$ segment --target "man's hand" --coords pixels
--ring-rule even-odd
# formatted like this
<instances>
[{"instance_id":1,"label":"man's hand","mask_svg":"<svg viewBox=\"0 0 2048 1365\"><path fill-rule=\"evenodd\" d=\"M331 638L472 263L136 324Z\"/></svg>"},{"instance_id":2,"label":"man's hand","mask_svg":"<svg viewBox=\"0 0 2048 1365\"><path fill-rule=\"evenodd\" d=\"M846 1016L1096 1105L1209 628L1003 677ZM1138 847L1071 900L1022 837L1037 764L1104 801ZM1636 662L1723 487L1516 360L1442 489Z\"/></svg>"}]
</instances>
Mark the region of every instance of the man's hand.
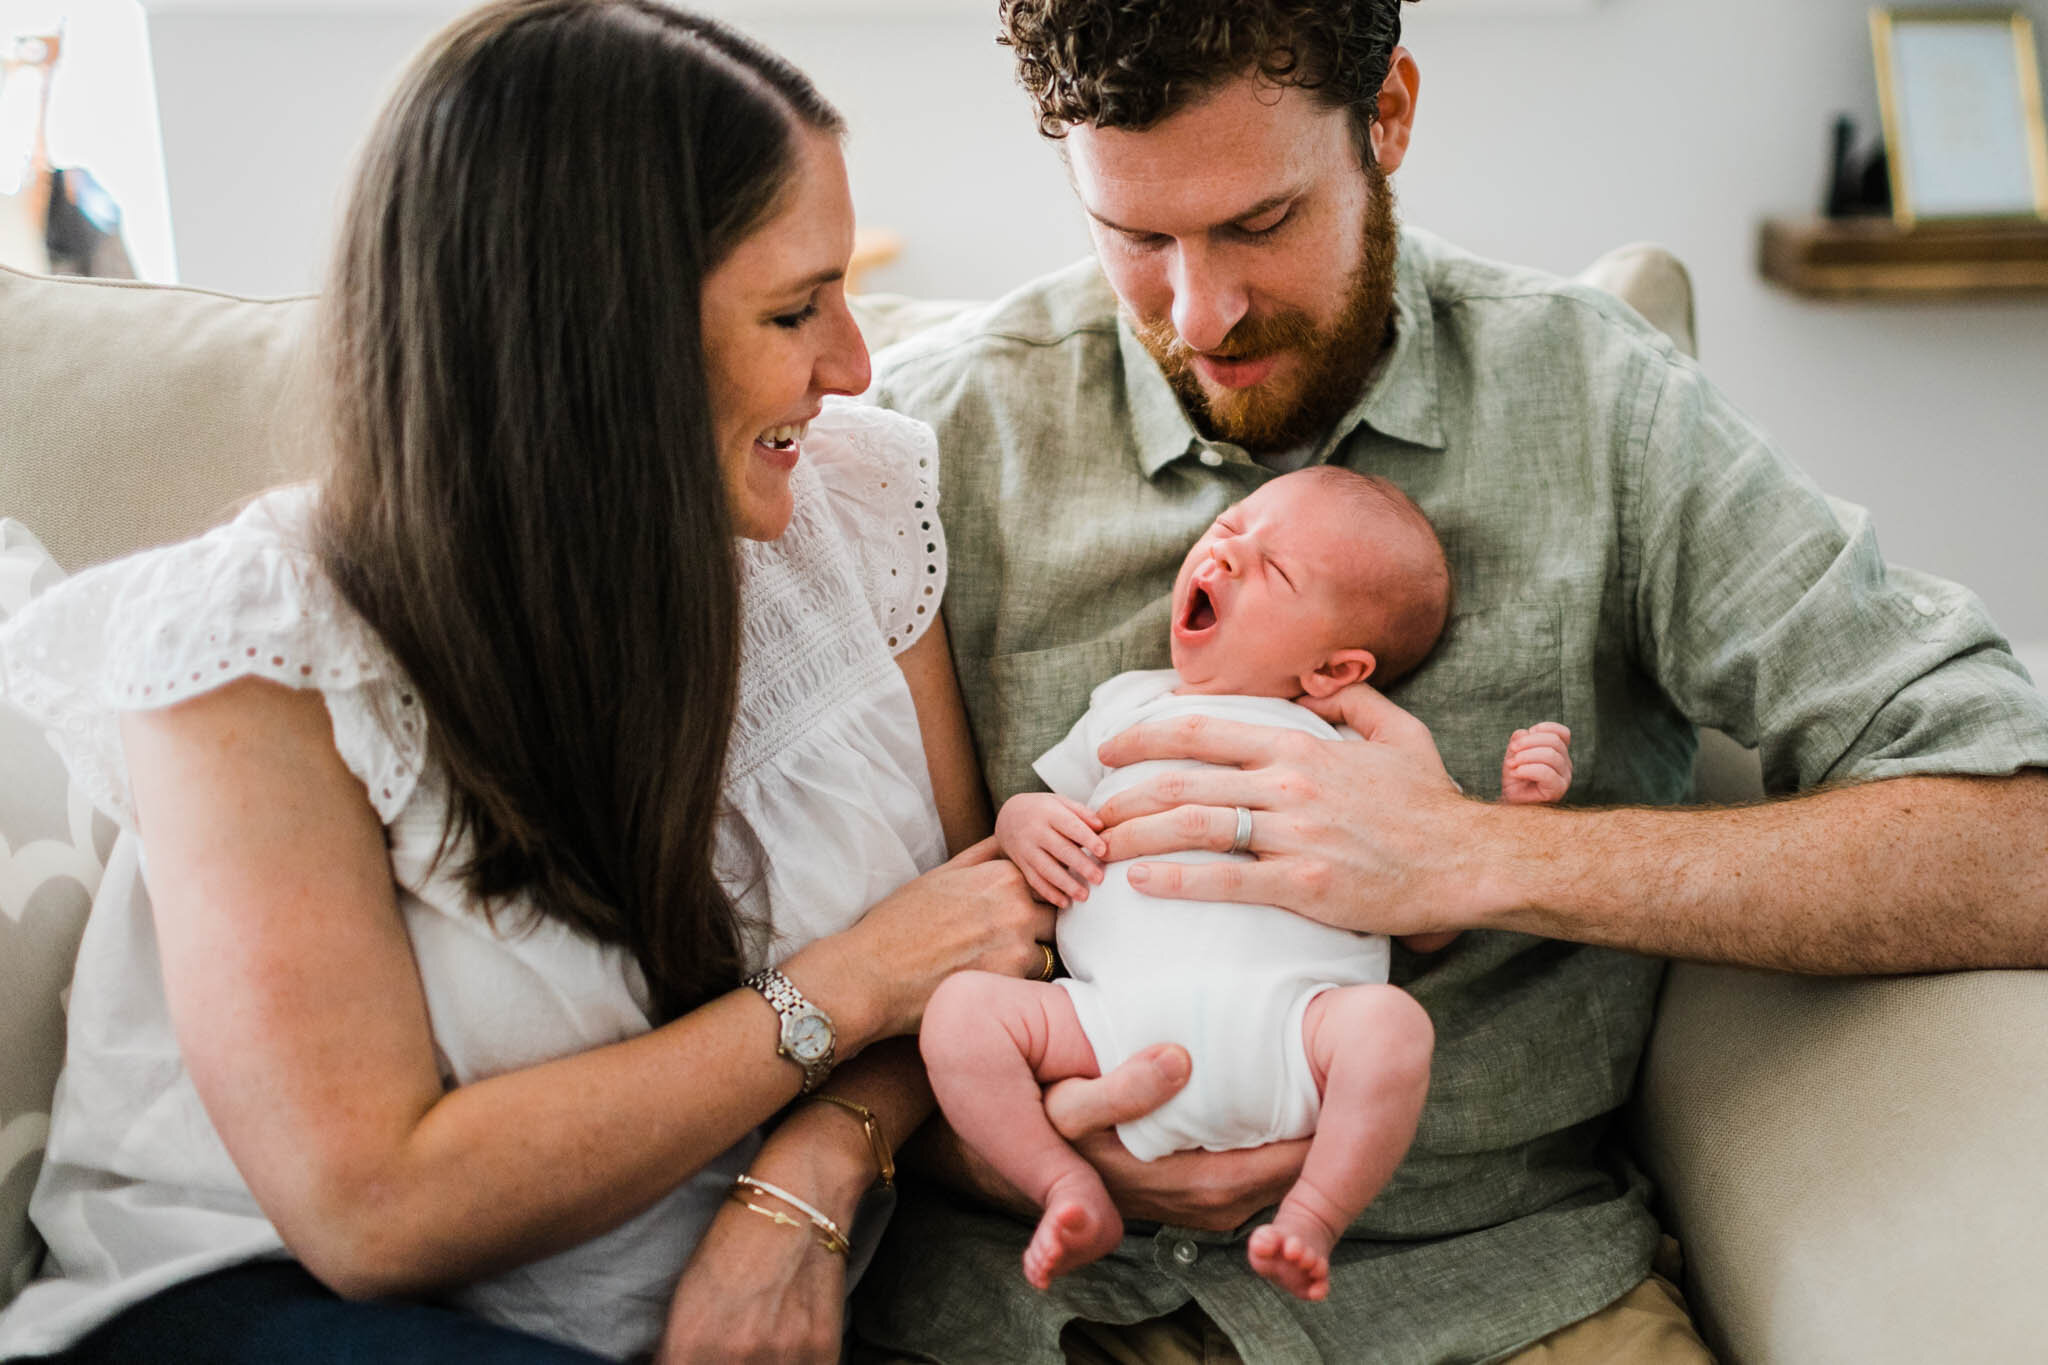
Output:
<instances>
[{"instance_id":1,"label":"man's hand","mask_svg":"<svg viewBox=\"0 0 2048 1365\"><path fill-rule=\"evenodd\" d=\"M1236 834L1236 805L1253 811L1252 863L1236 860L1194 865L1141 863L1131 869L1131 883L1149 895L1272 904L1342 928L1403 935L1430 934L1473 926L1475 886L1467 858L1486 807L1463 799L1445 771L1426 726L1362 683L1327 698L1303 702L1326 719L1349 724L1366 742L1338 742L1208 717L1186 717L1134 727L1101 746L1100 759L1113 767L1150 759L1197 759L1217 767L1164 773L1117 795L1100 807L1109 861L1190 849L1228 850Z\"/></svg>"},{"instance_id":2,"label":"man's hand","mask_svg":"<svg viewBox=\"0 0 2048 1365\"><path fill-rule=\"evenodd\" d=\"M1116 1124L1146 1115L1177 1093L1190 1077L1190 1062L1184 1049L1164 1044L1144 1049L1102 1078L1061 1081L1046 1090L1045 1109L1056 1130L1096 1167L1124 1217L1218 1231L1232 1231L1262 1209L1277 1203L1298 1175L1307 1150L1307 1140L1276 1143L1240 1152L1182 1152L1148 1163L1133 1158L1112 1131ZM1035 1221L1041 1211L952 1133L936 1115L914 1139L917 1163L943 1180L1027 1221Z\"/></svg>"}]
</instances>

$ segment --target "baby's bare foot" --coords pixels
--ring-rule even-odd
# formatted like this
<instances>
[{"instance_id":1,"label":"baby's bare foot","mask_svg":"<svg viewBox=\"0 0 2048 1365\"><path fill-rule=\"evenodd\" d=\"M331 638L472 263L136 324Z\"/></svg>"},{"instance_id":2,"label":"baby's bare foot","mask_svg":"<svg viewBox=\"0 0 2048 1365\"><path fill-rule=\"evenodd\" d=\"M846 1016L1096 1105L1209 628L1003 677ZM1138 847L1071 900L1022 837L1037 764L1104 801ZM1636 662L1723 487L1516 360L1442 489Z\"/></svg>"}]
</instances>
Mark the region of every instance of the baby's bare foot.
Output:
<instances>
[{"instance_id":1,"label":"baby's bare foot","mask_svg":"<svg viewBox=\"0 0 2048 1365\"><path fill-rule=\"evenodd\" d=\"M1305 1301L1320 1301L1327 1296L1330 1242L1326 1230L1312 1220L1304 1220L1301 1226L1285 1227L1287 1220L1284 1211L1274 1222L1256 1229L1248 1242L1248 1259L1257 1274Z\"/></svg>"},{"instance_id":2,"label":"baby's bare foot","mask_svg":"<svg viewBox=\"0 0 2048 1365\"><path fill-rule=\"evenodd\" d=\"M1117 1246L1122 1236L1121 1220L1099 1180L1080 1178L1055 1182L1047 1198L1045 1210L1023 1255L1023 1267L1027 1281L1039 1290L1047 1290L1052 1280L1102 1257Z\"/></svg>"}]
</instances>

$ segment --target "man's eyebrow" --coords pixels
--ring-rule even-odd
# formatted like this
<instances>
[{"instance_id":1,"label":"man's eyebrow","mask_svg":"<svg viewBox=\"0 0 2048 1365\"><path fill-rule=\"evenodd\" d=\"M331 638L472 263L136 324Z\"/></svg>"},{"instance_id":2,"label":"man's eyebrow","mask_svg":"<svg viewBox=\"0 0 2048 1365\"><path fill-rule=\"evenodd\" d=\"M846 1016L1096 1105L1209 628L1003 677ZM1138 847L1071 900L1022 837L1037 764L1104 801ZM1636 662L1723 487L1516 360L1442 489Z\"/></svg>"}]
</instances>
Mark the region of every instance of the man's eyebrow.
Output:
<instances>
[{"instance_id":1,"label":"man's eyebrow","mask_svg":"<svg viewBox=\"0 0 2048 1365\"><path fill-rule=\"evenodd\" d=\"M1288 189L1270 196L1222 221L1222 225L1230 225L1257 218L1284 206L1299 198L1304 191L1300 189ZM1084 204L1084 211L1097 222L1112 230L1136 236L1155 235L1150 230L1128 227L1118 223Z\"/></svg>"}]
</instances>

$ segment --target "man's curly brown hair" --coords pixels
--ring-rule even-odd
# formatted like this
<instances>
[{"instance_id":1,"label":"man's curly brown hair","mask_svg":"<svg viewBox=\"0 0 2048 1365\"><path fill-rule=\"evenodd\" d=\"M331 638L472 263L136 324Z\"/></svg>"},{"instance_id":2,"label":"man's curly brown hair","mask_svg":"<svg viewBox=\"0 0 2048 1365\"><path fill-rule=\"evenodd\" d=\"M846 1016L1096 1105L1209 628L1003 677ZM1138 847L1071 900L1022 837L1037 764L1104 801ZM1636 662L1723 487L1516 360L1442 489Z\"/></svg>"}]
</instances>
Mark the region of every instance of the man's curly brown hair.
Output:
<instances>
[{"instance_id":1,"label":"man's curly brown hair","mask_svg":"<svg viewBox=\"0 0 2048 1365\"><path fill-rule=\"evenodd\" d=\"M1142 131L1245 72L1255 71L1276 84L1311 90L1328 106L1348 109L1362 160L1370 162L1370 128L1401 28L1401 0L1000 0L1000 43L1015 50L1019 81L1033 100L1041 133L1059 139L1075 124Z\"/></svg>"}]
</instances>

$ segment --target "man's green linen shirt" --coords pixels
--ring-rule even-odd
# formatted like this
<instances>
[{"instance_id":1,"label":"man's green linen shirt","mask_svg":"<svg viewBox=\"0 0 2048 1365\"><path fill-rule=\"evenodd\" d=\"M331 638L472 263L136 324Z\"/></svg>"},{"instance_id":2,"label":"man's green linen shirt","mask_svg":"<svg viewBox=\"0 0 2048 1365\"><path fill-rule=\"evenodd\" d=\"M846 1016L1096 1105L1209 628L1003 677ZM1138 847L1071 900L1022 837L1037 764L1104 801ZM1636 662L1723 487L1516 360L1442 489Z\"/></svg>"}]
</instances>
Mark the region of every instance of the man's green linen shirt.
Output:
<instances>
[{"instance_id":1,"label":"man's green linen shirt","mask_svg":"<svg viewBox=\"0 0 2048 1365\"><path fill-rule=\"evenodd\" d=\"M1550 718L1573 730L1576 804L1673 804L1687 798L1699 724L1759 747L1772 791L1917 773L2005 774L2048 762L2048 712L1975 597L1954 584L1884 564L1864 513L1826 498L1661 335L1599 291L1482 261L1412 229L1401 237L1393 343L1363 396L1312 457L1392 478L1425 508L1445 543L1457 582L1454 618L1433 658L1391 694L1430 726L1449 771L1473 797L1497 798L1501 755L1513 729ZM1643 1181L1610 1137L1646 1038L1662 963L1625 954L1507 933L1470 933L1433 958L1396 952L1394 978L1429 1009L1438 1037L1429 1102L1410 1156L1337 1251L1327 1303L1299 1304L1248 1271L1239 1238L1136 1225L1116 1254L1037 1294L1018 1270L1028 1226L932 1191L908 1191L856 1308L864 1340L949 1361L1054 1361L1063 1320L1137 1321L1197 1299L1254 1362L1489 1360L1600 1309L1644 1278L1657 1237ZM1124 670L1167 665L1169 593L1181 558L1214 516L1273 475L1237 448L1201 440L1089 262L883 354L875 397L937 427L951 571L944 612L983 767L996 800L1037 786L1029 764L1066 733L1099 683Z\"/></svg>"}]
</instances>

